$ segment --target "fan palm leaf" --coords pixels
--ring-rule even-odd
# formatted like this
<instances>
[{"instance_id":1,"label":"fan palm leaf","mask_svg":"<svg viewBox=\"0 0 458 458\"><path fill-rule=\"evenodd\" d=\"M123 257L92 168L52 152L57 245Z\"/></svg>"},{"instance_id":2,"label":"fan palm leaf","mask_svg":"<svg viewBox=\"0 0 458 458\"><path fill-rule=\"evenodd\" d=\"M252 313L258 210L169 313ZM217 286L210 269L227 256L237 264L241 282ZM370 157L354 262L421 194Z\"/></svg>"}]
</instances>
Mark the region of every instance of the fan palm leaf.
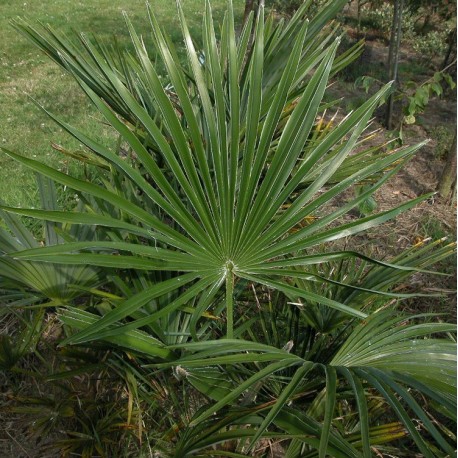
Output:
<instances>
[{"instance_id":1,"label":"fan palm leaf","mask_svg":"<svg viewBox=\"0 0 458 458\"><path fill-rule=\"evenodd\" d=\"M81 287L94 287L100 283L97 269L89 266L66 266L13 260L13 253L27 249L34 249L40 246L40 242L36 238L16 215L0 210L0 214L8 230L1 228L0 233L0 287L4 290L21 290L22 294L20 299L10 303L20 306L24 297L32 297L34 301L41 302L45 299L49 300L49 305L57 305L68 304L73 299L81 294ZM40 176L39 185L42 204L47 210L51 211L55 209L57 205L56 193L53 183ZM50 246L60 246L63 242L59 235L53 222L47 222L44 228L44 244Z\"/></svg>"},{"instance_id":2,"label":"fan palm leaf","mask_svg":"<svg viewBox=\"0 0 458 458\"><path fill-rule=\"evenodd\" d=\"M305 360L284 350L243 340L205 342L171 347L185 349L185 355L171 364L178 364L181 371L192 384L197 383L191 378L198 376L197 385L207 384L206 391L212 386L218 386L217 379L229 379L221 369L213 375L207 373L207 377L199 377L196 368L215 367L233 367L227 374L238 374L232 381L232 389L218 393L217 402L197 414L190 424L190 428L201 426L216 413L237 401L244 392L262 380L265 388L274 386L272 379L275 373L294 367L293 375L271 403L266 406L259 402L244 406L247 418L256 412L257 420L250 419L247 423L256 424L256 431L252 435L252 445L261 437L272 422L287 434L295 436L295 440L311 446L310 453L292 454L288 456L349 456L360 456L360 450L364 451L364 456L371 456L369 447L398 438L399 427L388 429L385 436L375 436L368 412L368 401L375 395L372 390L376 390L378 396L382 396L425 456L434 456L431 447L418 432L410 414L410 410L444 453L453 454L453 447L409 391L413 389L441 405L446 413L454 418L456 411L456 400L453 395L456 390L456 345L448 339L430 338L434 334L444 334L456 329L455 324L437 323L415 323L421 316L395 316L389 311L381 310L357 325L328 364ZM345 439L339 439L343 448L335 450L336 440L339 436L333 426L338 392L344 386L348 386L352 391L358 410L360 441L355 440L353 445ZM317 380L317 370L325 373L324 391L316 391L316 400L323 404L324 419L319 423L309 409L309 415L303 415L300 402L301 392L310 390L312 381ZM241 366L248 366L256 362L257 370L250 371L251 376L245 378ZM346 394L346 403L353 396ZM189 436L189 446L194 443ZM166 367L169 363L158 366Z\"/></svg>"},{"instance_id":3,"label":"fan palm leaf","mask_svg":"<svg viewBox=\"0 0 458 458\"><path fill-rule=\"evenodd\" d=\"M299 94L278 141L271 141L291 94L299 89L296 77L300 70L309 24L294 25L296 37L292 51L280 71L278 86L269 105L261 109L266 96L263 87L263 72L266 53L264 21L262 8L255 24L253 45L246 64L246 75L241 79L241 60L238 55L232 8L226 18L225 35L217 48L210 6L207 2L203 28L205 67L190 36L180 4L178 8L187 55L186 71L177 61L151 10L149 14L156 46L165 66L177 100L174 104L151 63L147 49L128 21L128 26L146 82L162 120L160 124L134 97L119 74L88 40L86 46L103 77L133 116L142 133L118 118L63 56L65 63L94 104L135 153L138 161L130 163L54 116L57 122L142 192L144 199L162 214L162 219L111 188L76 179L37 162L6 151L12 157L38 172L73 189L109 203L118 215L75 213L17 211L23 214L71 224L88 224L118 228L134 234L141 234L146 243L90 242L27 250L15 254L16 258L64 264L103 266L189 272L168 281L172 289L200 279L192 291L197 295L222 287L226 289L227 338L233 336L234 306L231 292L237 279L254 281L361 318L366 314L351 304L346 305L289 284L283 277L301 277L300 272L282 267L282 260L288 259L288 267L322 262L305 251L325 242L348 236L382 223L419 202L420 198L390 211L324 230L330 224L365 198L364 193L336 212L324 215L314 223L291 233L291 229L349 187L410 157L419 146L405 148L363 168L317 195L353 149L366 128L372 113L390 88L385 87L308 149L305 158L303 152L314 125L335 57L338 39L320 52L316 67ZM75 343L97 338L106 327L130 315L169 289L154 284L149 290L107 314L96 323L68 340ZM334 156L304 190L298 188L331 151ZM158 152L177 183L172 185L149 151L149 144ZM373 193L391 176L388 172L370 188ZM289 200L293 203L284 211L283 206ZM172 310L184 301L175 300ZM174 224L164 223L165 217Z\"/></svg>"}]
</instances>

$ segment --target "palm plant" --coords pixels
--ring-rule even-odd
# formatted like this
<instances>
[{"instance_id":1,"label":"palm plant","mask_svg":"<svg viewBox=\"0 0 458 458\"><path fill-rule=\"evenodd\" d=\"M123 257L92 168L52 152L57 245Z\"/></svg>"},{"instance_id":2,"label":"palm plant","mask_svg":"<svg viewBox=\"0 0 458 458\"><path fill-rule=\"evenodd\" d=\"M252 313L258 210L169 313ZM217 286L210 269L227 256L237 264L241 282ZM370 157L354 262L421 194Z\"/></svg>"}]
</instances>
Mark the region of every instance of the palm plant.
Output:
<instances>
[{"instance_id":1,"label":"palm plant","mask_svg":"<svg viewBox=\"0 0 458 458\"><path fill-rule=\"evenodd\" d=\"M44 302L49 307L70 303L76 297L84 293L84 288L96 287L100 282L97 269L89 266L61 266L13 260L11 254L24 249L33 249L43 245L56 245L63 244L64 240L59 233L59 226L49 222L44 224L42 237L36 237L17 216L0 210L0 215L6 227L0 229L0 287L5 303L8 303L10 308ZM42 206L49 210L57 209L57 193L53 182L40 176L38 180ZM80 238L91 237L90 231L80 231L76 229L68 234L69 239L75 237Z\"/></svg>"},{"instance_id":2,"label":"palm plant","mask_svg":"<svg viewBox=\"0 0 458 458\"><path fill-rule=\"evenodd\" d=\"M63 266L14 260L13 253L28 248L36 248L42 244L51 245L61 244L65 241L59 234L59 227L52 223L44 223L42 239L33 234L17 216L0 210L0 215L6 228L0 228L0 290L2 301L0 312L0 321L4 327L14 329L13 333L0 333L0 369L5 370L17 370L16 364L25 356L35 352L43 329L43 321L46 316L45 309L72 303L76 299L87 294L87 290L98 286L101 282L98 269L88 266ZM38 181L43 208L53 209L57 207L56 189L52 181L39 177ZM76 229L66 236L89 237L91 232Z\"/></svg>"},{"instance_id":3,"label":"palm plant","mask_svg":"<svg viewBox=\"0 0 458 458\"><path fill-rule=\"evenodd\" d=\"M306 2L288 25L265 21L262 7L237 38L231 1L217 42L210 4L206 2L201 51L197 51L179 2L178 11L187 55L183 64L148 7L155 49L149 50L126 17L135 55L123 54L117 60L103 47L82 39L90 60L49 29L47 39L31 27L16 21L16 26L65 66L131 152L127 158L102 145L50 113L51 117L92 152L111 171L96 183L78 179L5 149L6 154L37 172L78 192L84 205L75 211L15 209L4 206L2 210L70 227L93 227L93 237L44 247L14 248L14 262L56 266L93 266L106 272L114 294L98 293L105 298L93 307L66 307L59 310L62 322L73 331L60 345L85 345L96 340L124 347L159 371L169 368L213 401L201 409L176 439L172 456L246 456L260 438L276 437L290 441L286 456L371 456L371 448L408 433L425 456L434 456L438 447L450 455L452 447L404 385L441 404L448 416L453 411L454 345L449 340L428 338L431 334L452 332L453 325L405 323L406 318L375 310L374 297L386 302L409 296L388 289L400 279L431 264L430 254L408 254L393 264L350 251L334 251L330 242L354 235L389 220L429 196L421 197L391 210L351 221L341 219L393 176L421 145L416 145L378 155L371 149L362 150L357 163L351 156L366 134L373 111L391 90L389 84L336 125L320 131L318 117L324 114L323 98L330 76L351 58L351 54L335 60L339 39L318 40L320 30L346 1L329 2L309 21L302 20L311 2ZM279 299L270 308L298 313L297 326L316 335L303 344L301 354L280 340L263 342L258 330L259 314L246 312L240 299L250 285L261 294L275 294ZM405 429L369 419L374 391L392 408ZM374 266L361 282L359 276L332 275L331 265L346 266ZM365 190L332 212L326 205L352 187L365 183ZM360 421L342 426L335 413L348 400ZM419 434L409 414L416 414L429 435L427 441ZM237 440L234 449L211 451L211 445ZM159 55L167 77L160 77L152 54ZM447 245L437 257L449 255L455 248Z\"/></svg>"}]
</instances>

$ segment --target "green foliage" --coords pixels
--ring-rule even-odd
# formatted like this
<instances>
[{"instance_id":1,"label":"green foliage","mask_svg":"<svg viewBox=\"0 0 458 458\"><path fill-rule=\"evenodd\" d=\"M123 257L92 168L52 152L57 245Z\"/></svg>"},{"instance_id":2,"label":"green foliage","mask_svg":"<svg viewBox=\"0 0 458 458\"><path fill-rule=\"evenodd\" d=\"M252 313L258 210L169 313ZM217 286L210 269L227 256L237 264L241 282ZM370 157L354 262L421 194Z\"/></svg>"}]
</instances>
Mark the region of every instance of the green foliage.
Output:
<instances>
[{"instance_id":1,"label":"green foliage","mask_svg":"<svg viewBox=\"0 0 458 458\"><path fill-rule=\"evenodd\" d=\"M47 389L32 394L26 389L13 386L10 395L11 401L9 406L3 411L24 417L27 423L23 435L34 437L36 445L35 452L44 457L59 452L64 456L75 455L84 457L103 456L117 457L138 456L138 439L142 434L139 428L142 417L140 406L141 400L132 383L133 375L127 364L120 369L118 363L120 355L95 348L88 350L66 350L53 353L48 361L38 349L9 376L27 371L28 381L38 385L44 382ZM41 348L45 344L44 340L40 344Z\"/></svg>"},{"instance_id":2,"label":"green foliage","mask_svg":"<svg viewBox=\"0 0 458 458\"><path fill-rule=\"evenodd\" d=\"M101 169L97 180L85 180L3 148L4 153L42 176L43 209L2 207L2 214L19 242L5 230L4 255L11 268L50 269L52 279L64 274L69 291L59 296L39 287L45 278L38 276L31 288L40 304L57 306L65 337L58 343L68 351L107 351L102 364L84 359L77 369L65 367L50 380L69 379L86 371L115 371L128 388L127 426L134 415L133 405L152 410L146 442L150 452L172 457L199 456L250 456L264 439L283 439L286 457L345 457L370 456L372 448L397 447L397 440L406 436L425 457L454 452L446 431L428 416L438 410L453 422L456 408L455 345L450 337L455 325L434 322L430 316L406 316L395 311L399 300L415 296L400 287L415 272L427 273L432 264L451 255L456 247L438 242L408 250L389 262L381 261L331 244L381 224L430 196L423 196L393 209L355 219L342 219L365 202L422 146L416 145L389 151L364 145L373 112L391 89L385 86L338 123L324 121L327 107L323 99L330 77L358 56L359 45L336 58L338 43L327 24L347 2L330 0L312 15L306 2L288 23L253 14L237 38L231 1L217 41L211 6L207 2L202 25L201 50L192 38L180 2L177 9L187 56L183 61L148 6L153 45L144 42L126 16L133 52L107 47L82 35L78 46L49 27L34 27L19 19L14 25L74 77L85 94L119 137L118 146L112 150L55 115L50 116L89 151L72 155ZM79 424L59 443L63 452L115 456L113 444L128 444L118 427L125 413L117 403L99 408L88 400L84 411L78 413ZM52 180L74 191L80 200L74 211L61 211L54 205ZM15 214L45 221L45 243L41 247L24 231ZM40 400L64 416L77 408L69 397ZM25 282L16 280L10 287L18 295ZM43 425L48 428L50 416L46 409ZM416 420L427 433L418 433ZM135 435L141 443L143 431Z\"/></svg>"},{"instance_id":3,"label":"green foliage","mask_svg":"<svg viewBox=\"0 0 458 458\"><path fill-rule=\"evenodd\" d=\"M441 97L444 93L444 87L454 89L456 84L450 74L444 71L439 72L435 72L432 77L420 84L413 81L407 81L403 87L396 94L397 100L402 100L404 107L404 117L403 121L407 124L414 124L416 121L416 115L420 114L426 109L429 102L432 97ZM367 94L375 86L381 86L383 83L379 80L370 76L361 76L355 82L355 86L364 89Z\"/></svg>"},{"instance_id":4,"label":"green foliage","mask_svg":"<svg viewBox=\"0 0 458 458\"><path fill-rule=\"evenodd\" d=\"M309 15L314 15L318 11L326 4L326 0L269 0L266 2L266 6L274 9L277 13L289 15L293 15L295 11L296 11L305 3L309 4Z\"/></svg>"},{"instance_id":5,"label":"green foliage","mask_svg":"<svg viewBox=\"0 0 458 458\"><path fill-rule=\"evenodd\" d=\"M362 13L364 20L363 24L371 29L380 31L388 37L391 27L394 8L393 4L388 2L384 2L375 8L370 5L364 5L362 9ZM412 14L404 11L402 23L402 36L406 39L412 39L415 35L415 20Z\"/></svg>"},{"instance_id":6,"label":"green foliage","mask_svg":"<svg viewBox=\"0 0 458 458\"><path fill-rule=\"evenodd\" d=\"M421 222L421 229L422 235L426 238L430 238L434 240L443 239L441 238L447 237L447 232L444 226L441 221L434 217L425 217Z\"/></svg>"},{"instance_id":7,"label":"green foliage","mask_svg":"<svg viewBox=\"0 0 458 458\"><path fill-rule=\"evenodd\" d=\"M14 320L14 331L11 331L7 334L0 334L0 371L9 371L13 369L23 357L35 351L40 336L43 323L44 309L35 311L25 311L23 315L19 315L20 320ZM3 310L2 315L6 315Z\"/></svg>"},{"instance_id":8,"label":"green foliage","mask_svg":"<svg viewBox=\"0 0 458 458\"><path fill-rule=\"evenodd\" d=\"M60 226L50 222L43 224L42 239L37 240L16 215L0 210L0 214L7 229L0 228L0 289L3 293L4 300L8 302L9 307L21 306L26 303L31 304L47 300L47 306L55 306L69 303L73 299L83 294L84 288L94 287L100 283L99 271L89 266L59 266L14 260L14 253L24 249L33 249L43 245L63 245L66 241L74 239L90 239L93 235L89 228L82 229L74 228L63 237ZM51 211L57 209L57 199L56 190L53 182L42 177L39 180L39 189L43 208ZM15 296L17 291L22 291L18 300Z\"/></svg>"},{"instance_id":9,"label":"green foliage","mask_svg":"<svg viewBox=\"0 0 458 458\"><path fill-rule=\"evenodd\" d=\"M431 129L428 133L432 139L436 142L434 149L434 156L439 159L444 159L446 156L453 143L454 132L451 128L444 126L438 126Z\"/></svg>"},{"instance_id":10,"label":"green foliage","mask_svg":"<svg viewBox=\"0 0 458 458\"><path fill-rule=\"evenodd\" d=\"M370 196L360 204L358 208L361 213L366 216L369 215L375 211L377 207L377 204L374 197ZM367 190L367 186L363 186L357 190L358 193L363 193Z\"/></svg>"},{"instance_id":11,"label":"green foliage","mask_svg":"<svg viewBox=\"0 0 458 458\"><path fill-rule=\"evenodd\" d=\"M438 14L442 19L447 20L453 18L456 14L456 2L453 0L408 0L407 6L413 13L426 15L429 14Z\"/></svg>"},{"instance_id":12,"label":"green foliage","mask_svg":"<svg viewBox=\"0 0 458 458\"><path fill-rule=\"evenodd\" d=\"M456 87L456 85L451 76L445 72L436 72L432 78L420 85L417 85L413 82L407 83L407 87L413 88L413 93L406 93L407 105L405 108L405 122L408 124L413 124L416 120L415 115L424 111L428 104L431 97L436 96L440 97L443 93L443 84L447 85L452 89Z\"/></svg>"},{"instance_id":13,"label":"green foliage","mask_svg":"<svg viewBox=\"0 0 458 458\"><path fill-rule=\"evenodd\" d=\"M62 118L83 130L93 138L112 149L116 143L116 137L81 91L77 83L64 71L22 36L12 29L10 22L14 18L26 16L36 22L47 24L69 35L73 29L88 32L96 32L99 40L109 45L115 36L118 44L127 47L130 41L128 32L120 16L122 10L127 9L131 18L136 21L139 33L148 38L148 22L145 18L144 1L131 2L127 0L91 0L80 2L53 0L51 4L47 2L14 1L0 2L0 41L2 45L0 56L0 91L1 97L0 124L0 144L50 165L66 170L70 169L72 174L84 176L84 171L79 163L64 156L51 147L51 143L65 145L67 150L81 150L81 145L50 119L34 104L33 100L58 112ZM36 188L35 175L4 155L0 160L0 196L8 205L39 208L40 202ZM178 16L168 0L154 0L155 12L181 50ZM191 30L199 31L201 26L201 13L205 0L187 0L184 6ZM227 0L214 0L215 16L220 20ZM237 18L243 10L243 0L236 0L234 6ZM35 230L35 225L29 224L29 229ZM73 195L67 193L71 204ZM59 192L59 198L64 196Z\"/></svg>"},{"instance_id":14,"label":"green foliage","mask_svg":"<svg viewBox=\"0 0 458 458\"><path fill-rule=\"evenodd\" d=\"M429 63L435 58L444 54L448 48L447 40L451 30L456 27L455 14L452 13L454 8L456 12L456 6L447 2L439 2L435 5L430 2L413 2L407 2L407 8L403 11L402 26L402 39L411 44L413 48L421 57L423 61ZM387 38L391 27L394 7L392 3L388 2L383 2L379 5L364 5L362 8L363 22L366 27L377 31L381 31ZM439 28L425 31L419 29L418 23L422 17L428 18L435 13L441 16Z\"/></svg>"},{"instance_id":15,"label":"green foliage","mask_svg":"<svg viewBox=\"0 0 458 458\"><path fill-rule=\"evenodd\" d=\"M420 35L415 38L412 43L413 48L417 53L421 55L423 60L429 61L439 55L444 55L448 47L447 40L450 30L446 29L438 31L437 30L431 31L424 35Z\"/></svg>"}]
</instances>

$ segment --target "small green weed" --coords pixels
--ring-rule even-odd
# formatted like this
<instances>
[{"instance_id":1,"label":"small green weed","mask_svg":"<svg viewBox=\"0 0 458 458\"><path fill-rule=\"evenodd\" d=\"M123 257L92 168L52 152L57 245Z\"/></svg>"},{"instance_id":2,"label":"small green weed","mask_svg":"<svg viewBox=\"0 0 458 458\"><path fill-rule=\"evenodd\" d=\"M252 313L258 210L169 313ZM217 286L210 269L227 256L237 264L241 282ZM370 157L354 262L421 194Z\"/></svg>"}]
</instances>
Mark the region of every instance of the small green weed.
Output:
<instances>
[{"instance_id":1,"label":"small green weed","mask_svg":"<svg viewBox=\"0 0 458 458\"><path fill-rule=\"evenodd\" d=\"M450 232L440 220L433 216L429 215L423 219L420 223L420 234L425 238L430 238L434 240L442 239L442 238L446 237L450 238Z\"/></svg>"}]
</instances>

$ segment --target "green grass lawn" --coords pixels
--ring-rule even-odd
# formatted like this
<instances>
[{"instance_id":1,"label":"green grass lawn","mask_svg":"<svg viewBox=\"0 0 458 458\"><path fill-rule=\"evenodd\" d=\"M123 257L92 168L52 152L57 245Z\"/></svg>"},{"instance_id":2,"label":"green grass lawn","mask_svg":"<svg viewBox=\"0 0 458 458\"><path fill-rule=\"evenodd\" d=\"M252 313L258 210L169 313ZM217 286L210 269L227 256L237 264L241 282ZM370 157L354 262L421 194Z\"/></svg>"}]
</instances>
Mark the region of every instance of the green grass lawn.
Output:
<instances>
[{"instance_id":1,"label":"green grass lawn","mask_svg":"<svg viewBox=\"0 0 458 458\"><path fill-rule=\"evenodd\" d=\"M77 149L79 145L50 120L45 113L33 103L31 96L41 105L100 141L109 145L115 143L115 136L103 124L75 82L61 69L12 28L10 20L18 16L25 17L33 23L39 21L49 24L59 31L71 35L72 29L78 32L95 33L98 38L109 41L114 35L122 43L128 43L128 34L121 11L127 11L138 32L148 37L149 27L144 0L86 0L71 2L67 0L39 1L0 0L0 138L1 146L48 163L58 164L63 171L69 168L78 173L79 164L72 162L52 149L51 143L61 144L68 149ZM37 206L38 200L34 174L0 152L0 199L13 206ZM178 42L180 33L174 0L156 0L151 4L161 23L174 41ZM192 35L199 37L204 0L186 0L184 5ZM215 19L223 16L226 0L212 0ZM235 0L234 5L240 16L244 5L243 0Z\"/></svg>"}]
</instances>

